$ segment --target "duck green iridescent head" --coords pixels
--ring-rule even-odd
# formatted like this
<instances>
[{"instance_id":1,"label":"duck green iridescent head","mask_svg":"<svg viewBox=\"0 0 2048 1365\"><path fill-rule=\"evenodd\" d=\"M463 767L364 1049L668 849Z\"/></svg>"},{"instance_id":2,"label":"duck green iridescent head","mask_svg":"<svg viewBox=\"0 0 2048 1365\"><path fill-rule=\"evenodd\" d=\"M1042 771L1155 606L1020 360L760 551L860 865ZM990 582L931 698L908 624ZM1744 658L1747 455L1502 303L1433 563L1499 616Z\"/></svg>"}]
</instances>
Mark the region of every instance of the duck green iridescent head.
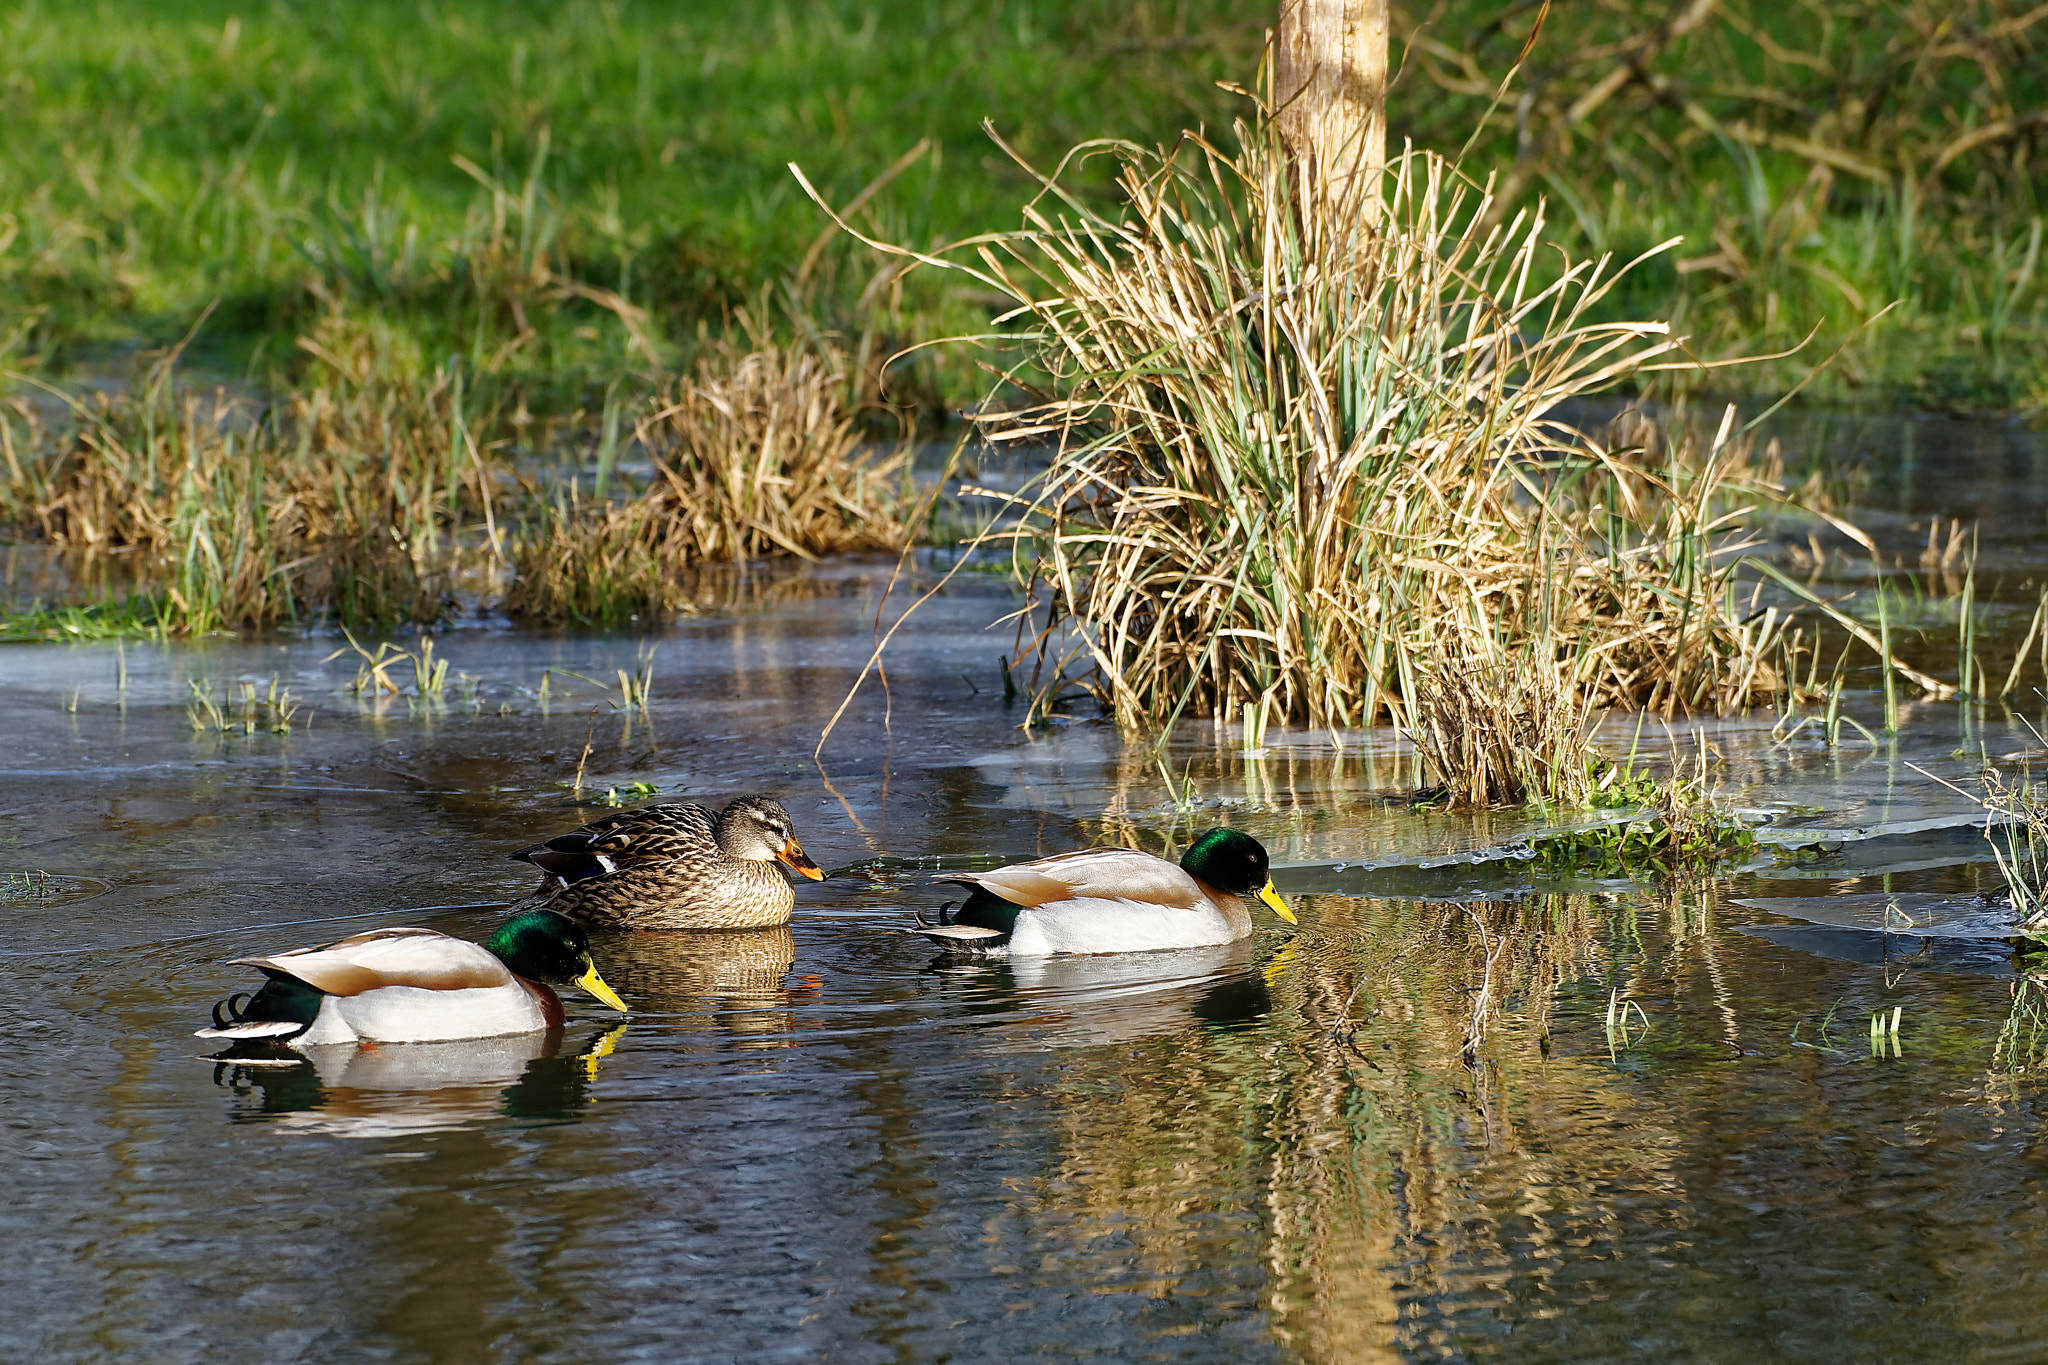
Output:
<instances>
[{"instance_id":1,"label":"duck green iridescent head","mask_svg":"<svg viewBox=\"0 0 2048 1365\"><path fill-rule=\"evenodd\" d=\"M1211 830L1199 837L1180 860L1180 866L1192 876L1220 890L1241 896L1252 896L1262 901L1289 924L1298 923L1297 918L1271 884L1267 851L1258 840L1240 831L1224 827Z\"/></svg>"},{"instance_id":2,"label":"duck green iridescent head","mask_svg":"<svg viewBox=\"0 0 2048 1365\"><path fill-rule=\"evenodd\" d=\"M591 957L587 936L581 928L563 916L545 909L525 912L505 922L483 946L518 976L555 986L576 985L616 1011L626 1012L628 1007L599 974Z\"/></svg>"}]
</instances>

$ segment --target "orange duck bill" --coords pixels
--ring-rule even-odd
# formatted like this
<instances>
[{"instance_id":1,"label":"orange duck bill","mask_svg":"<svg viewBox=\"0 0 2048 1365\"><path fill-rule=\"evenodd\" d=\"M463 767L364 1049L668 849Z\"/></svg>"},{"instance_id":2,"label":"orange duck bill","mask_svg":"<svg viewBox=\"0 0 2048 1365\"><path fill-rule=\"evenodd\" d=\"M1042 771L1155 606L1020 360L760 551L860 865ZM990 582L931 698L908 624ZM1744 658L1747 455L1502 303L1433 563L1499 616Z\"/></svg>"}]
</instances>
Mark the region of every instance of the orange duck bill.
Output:
<instances>
[{"instance_id":1,"label":"orange duck bill","mask_svg":"<svg viewBox=\"0 0 2048 1365\"><path fill-rule=\"evenodd\" d=\"M823 880L826 874L803 850L793 836L774 855L777 859L802 876L814 880Z\"/></svg>"}]
</instances>

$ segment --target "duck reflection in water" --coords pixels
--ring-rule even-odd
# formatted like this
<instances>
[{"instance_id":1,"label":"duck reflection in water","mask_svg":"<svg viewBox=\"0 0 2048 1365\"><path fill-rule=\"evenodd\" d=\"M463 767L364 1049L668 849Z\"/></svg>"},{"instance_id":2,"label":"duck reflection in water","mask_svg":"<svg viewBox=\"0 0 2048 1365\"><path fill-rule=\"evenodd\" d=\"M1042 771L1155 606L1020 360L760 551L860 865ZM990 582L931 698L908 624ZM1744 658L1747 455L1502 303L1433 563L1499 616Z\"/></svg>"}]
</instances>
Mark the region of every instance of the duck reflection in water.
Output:
<instances>
[{"instance_id":1,"label":"duck reflection in water","mask_svg":"<svg viewBox=\"0 0 2048 1365\"><path fill-rule=\"evenodd\" d=\"M539 1121L571 1119L587 1107L601 1060L612 1052L627 1026L620 1024L570 1049L563 1029L450 1042L315 1048L300 1054L280 1047L243 1043L217 1055L214 1082L253 1104L238 1105L232 1116L239 1121L274 1121L299 1130L355 1137L379 1137L458 1130L505 1119Z\"/></svg>"},{"instance_id":2,"label":"duck reflection in water","mask_svg":"<svg viewBox=\"0 0 2048 1365\"><path fill-rule=\"evenodd\" d=\"M1028 1025L1033 1045L1076 1046L1119 1044L1196 1025L1227 1029L1251 1026L1271 1012L1270 974L1291 949L1287 947L1261 967L1251 940L1225 944L1113 955L992 958L941 957L929 969L965 1014L984 1017L989 1025Z\"/></svg>"},{"instance_id":3,"label":"duck reflection in water","mask_svg":"<svg viewBox=\"0 0 2048 1365\"><path fill-rule=\"evenodd\" d=\"M658 935L596 931L611 979L633 998L637 1015L708 1016L713 1030L738 1051L796 1047L794 1006L813 989L801 983L792 988L786 983L795 959L795 939L786 924L764 928L731 930L684 930Z\"/></svg>"}]
</instances>

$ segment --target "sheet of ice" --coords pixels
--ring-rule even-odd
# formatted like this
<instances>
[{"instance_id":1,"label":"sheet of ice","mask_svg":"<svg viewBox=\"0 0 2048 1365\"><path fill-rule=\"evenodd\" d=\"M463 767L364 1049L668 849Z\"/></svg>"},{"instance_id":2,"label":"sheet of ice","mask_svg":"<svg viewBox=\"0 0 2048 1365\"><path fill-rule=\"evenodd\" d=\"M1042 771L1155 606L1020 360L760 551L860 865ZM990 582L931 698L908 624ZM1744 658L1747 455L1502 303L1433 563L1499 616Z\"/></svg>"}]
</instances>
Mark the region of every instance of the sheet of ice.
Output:
<instances>
[{"instance_id":1,"label":"sheet of ice","mask_svg":"<svg viewBox=\"0 0 2048 1365\"><path fill-rule=\"evenodd\" d=\"M1733 899L1728 903L1810 923L1887 934L1930 938L2012 940L2019 935L2016 916L2009 905L1975 898L1968 899L1915 892L1873 892L1810 897L1750 897Z\"/></svg>"}]
</instances>

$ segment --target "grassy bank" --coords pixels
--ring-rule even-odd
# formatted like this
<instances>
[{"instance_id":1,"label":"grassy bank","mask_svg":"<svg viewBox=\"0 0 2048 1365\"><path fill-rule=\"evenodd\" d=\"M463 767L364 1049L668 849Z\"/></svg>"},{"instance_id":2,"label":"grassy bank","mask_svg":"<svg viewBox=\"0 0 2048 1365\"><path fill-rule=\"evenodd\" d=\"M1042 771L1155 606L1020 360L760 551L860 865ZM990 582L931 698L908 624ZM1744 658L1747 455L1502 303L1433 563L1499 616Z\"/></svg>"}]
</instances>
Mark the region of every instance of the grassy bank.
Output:
<instances>
[{"instance_id":1,"label":"grassy bank","mask_svg":"<svg viewBox=\"0 0 2048 1365\"><path fill-rule=\"evenodd\" d=\"M979 129L985 117L1034 162L1104 135L1155 144L1198 124L1219 133L1245 106L1215 82L1252 80L1268 12L1211 0L853 3L485 5L477 0L293 8L169 0L162 4L10 5L0 18L0 331L21 359L101 358L124 343L166 344L218 300L193 355L213 367L301 384L438 369L451 355L537 409L571 410L618 376L684 361L735 305L798 275L819 316L900 342L982 327L993 301L923 278L872 290L876 261L832 238L813 255L822 221L784 169L794 159L841 205L921 143L927 149L864 205L862 223L890 240L923 243L1014 225L1022 180ZM1505 100L1491 99L1527 39L1538 7L1446 0L1397 6L1397 44L1407 55L1391 104L1394 135L1449 154L1482 127L1463 164L1510 178L1506 207L1547 195L1560 244L1580 255L1633 251L1682 233L1687 245L1634 276L1616 316L1674 316L1704 355L1768 349L1822 326L1816 354L1893 300L1903 302L1825 383L1836 396L2042 409L2048 354L2038 263L2048 66L2036 44L2047 24L1997 3L1880 5L1874 0L1556 6ZM984 383L965 355L936 353L899 375L901 392L926 403L975 399ZM1788 381L1789 364L1734 381L1756 389Z\"/></svg>"},{"instance_id":2,"label":"grassy bank","mask_svg":"<svg viewBox=\"0 0 2048 1365\"><path fill-rule=\"evenodd\" d=\"M11 132L0 152L0 310L22 353L88 357L109 343L173 341L210 302L220 306L192 353L201 362L302 383L431 370L457 355L477 373L513 381L534 405L566 406L618 375L687 359L705 325L801 268L824 223L784 168L798 159L840 204L921 142L928 149L867 206L868 220L899 238L929 241L1013 217L1014 185L991 169L980 120L988 116L1045 155L1099 134L1157 137L1224 107L1211 81L1233 72L1212 34L1224 5L1125 8L1113 4L745 5L396 3L262 8L177 0L159 5L10 6L0 14L0 112ZM872 267L830 240L812 260L805 286L832 311L873 315L893 335L922 337L977 323L974 303L898 290L860 301ZM979 385L964 361L941 382L960 395Z\"/></svg>"}]
</instances>

